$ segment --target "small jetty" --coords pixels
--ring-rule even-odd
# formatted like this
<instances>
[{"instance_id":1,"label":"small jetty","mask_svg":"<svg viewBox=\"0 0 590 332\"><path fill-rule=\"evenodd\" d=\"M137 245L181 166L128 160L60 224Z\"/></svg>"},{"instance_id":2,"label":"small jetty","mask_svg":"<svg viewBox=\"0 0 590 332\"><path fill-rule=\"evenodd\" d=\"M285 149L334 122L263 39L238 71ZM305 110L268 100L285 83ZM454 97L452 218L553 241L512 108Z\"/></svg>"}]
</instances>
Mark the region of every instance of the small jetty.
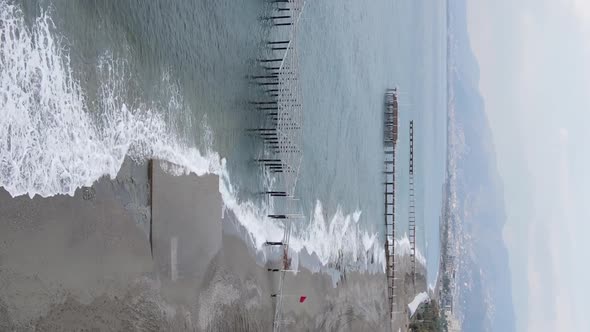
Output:
<instances>
[{"instance_id":1,"label":"small jetty","mask_svg":"<svg viewBox=\"0 0 590 332\"><path fill-rule=\"evenodd\" d=\"M398 136L398 111L399 107L398 100L397 88L386 90L385 99L384 128L384 169L385 183L384 198L384 216L386 235L385 242L386 264L386 270L388 286L388 296L390 304L390 315L393 315L393 310L395 303L395 282L396 278L395 267L395 173L395 163L396 147Z\"/></svg>"}]
</instances>

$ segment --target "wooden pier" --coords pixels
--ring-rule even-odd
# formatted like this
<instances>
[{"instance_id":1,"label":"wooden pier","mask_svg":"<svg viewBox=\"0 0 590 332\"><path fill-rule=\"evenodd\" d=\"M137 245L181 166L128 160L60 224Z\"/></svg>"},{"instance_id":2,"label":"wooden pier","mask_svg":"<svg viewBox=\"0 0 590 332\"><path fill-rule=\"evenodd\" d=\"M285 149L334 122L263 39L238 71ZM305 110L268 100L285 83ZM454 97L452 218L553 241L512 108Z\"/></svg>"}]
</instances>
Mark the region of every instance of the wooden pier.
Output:
<instances>
[{"instance_id":1,"label":"wooden pier","mask_svg":"<svg viewBox=\"0 0 590 332\"><path fill-rule=\"evenodd\" d=\"M256 159L263 168L274 175L276 180L272 188L268 189L268 193L272 198L281 197L293 198L298 180L302 158L302 136L301 132L302 114L301 90L299 84L299 79L297 39L298 24L305 2L301 0L271 0L274 13L261 19L270 23L272 39L266 41L266 50L258 60L257 74L250 77L254 85L258 87L258 99L250 101L250 108L263 118L259 127L248 129L249 133L259 137L263 144L263 156ZM283 211L278 214L293 214Z\"/></svg>"},{"instance_id":2,"label":"wooden pier","mask_svg":"<svg viewBox=\"0 0 590 332\"><path fill-rule=\"evenodd\" d=\"M257 61L256 73L249 78L257 89L257 99L249 101L250 108L262 119L258 126L247 130L249 134L258 137L262 143L262 152L255 160L266 173L272 176L273 181L261 194L267 195L273 209L266 217L284 225L283 239L267 239L266 246L280 247L282 259L280 263L275 262L273 266L269 266L268 271L278 277L278 288L270 295L275 301L273 327L273 331L279 331L284 328L283 313L283 289L286 273L292 272L289 243L293 222L303 218L299 200L294 196L302 162L302 102L299 77L297 40L298 24L305 4L304 0L269 0L273 13L260 19L270 27L270 39L265 42L266 48Z\"/></svg>"},{"instance_id":3,"label":"wooden pier","mask_svg":"<svg viewBox=\"0 0 590 332\"><path fill-rule=\"evenodd\" d=\"M385 95L384 134L384 174L385 180L384 201L385 239L386 265L386 270L388 285L388 296L390 304L390 315L393 316L393 309L396 302L395 296L395 283L396 279L395 258L395 165L396 146L398 137L398 101L397 88L392 89L388 89Z\"/></svg>"}]
</instances>

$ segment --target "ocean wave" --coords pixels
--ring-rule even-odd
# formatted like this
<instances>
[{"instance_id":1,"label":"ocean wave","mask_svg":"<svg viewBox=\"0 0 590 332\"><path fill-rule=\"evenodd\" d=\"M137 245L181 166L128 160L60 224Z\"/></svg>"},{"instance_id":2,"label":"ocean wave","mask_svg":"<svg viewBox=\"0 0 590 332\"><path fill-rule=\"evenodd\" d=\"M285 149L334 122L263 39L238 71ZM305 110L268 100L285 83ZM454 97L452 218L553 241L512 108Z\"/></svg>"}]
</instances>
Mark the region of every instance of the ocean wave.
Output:
<instances>
[{"instance_id":1,"label":"ocean wave","mask_svg":"<svg viewBox=\"0 0 590 332\"><path fill-rule=\"evenodd\" d=\"M273 207L239 199L223 158L207 144L203 153L178 137L157 106L139 106L133 109L124 101L125 81L119 68L125 65L106 54L97 65L100 79L98 92L97 111L92 112L82 87L73 74L68 52L51 31L54 27L51 18L43 12L30 28L26 26L22 11L16 6L0 0L0 114L0 184L13 197L22 195L47 197L59 194L74 195L77 188L91 185L104 175L114 179L127 155L138 161L157 159L169 162L168 171L177 174L193 173L197 175L215 174L220 177L219 189L226 209L231 210L258 250L262 249L265 241L282 238L284 230L282 224L266 217ZM344 257L351 267L362 269L374 266L384 269L385 260L383 247L377 239L378 234L370 234L360 229L359 220L363 212L358 210L346 215L340 207L328 221L324 216L322 204L318 200L308 223L295 231L290 243L291 249L299 253L303 250L316 255L323 265ZM182 96L175 94L166 107L182 107ZM206 136L209 129L204 125L203 131Z\"/></svg>"},{"instance_id":2,"label":"ocean wave","mask_svg":"<svg viewBox=\"0 0 590 332\"><path fill-rule=\"evenodd\" d=\"M291 240L290 246L299 251L304 248L309 252L315 253L323 265L344 258L349 268L366 270L372 265L384 267L385 261L385 255L383 247L377 239L378 233L369 233L361 229L359 223L363 211L357 210L349 214L345 214L340 206L332 216L327 220L322 203L318 200L316 204L309 224L298 232L297 237Z\"/></svg>"},{"instance_id":3,"label":"ocean wave","mask_svg":"<svg viewBox=\"0 0 590 332\"><path fill-rule=\"evenodd\" d=\"M395 240L395 251L396 255L403 256L409 256L411 251L411 247L408 235L406 233L400 238ZM416 248L416 261L422 265L426 267L426 259L424 255L420 252L418 248Z\"/></svg>"},{"instance_id":4,"label":"ocean wave","mask_svg":"<svg viewBox=\"0 0 590 332\"><path fill-rule=\"evenodd\" d=\"M114 179L126 155L136 158L158 158L189 167L190 171L199 175L218 170L220 166L219 157L215 154L204 156L197 149L181 146L169 132L162 116L151 110L129 109L121 97L120 83L108 56L98 64L99 69L106 77L99 90L100 117L93 116L88 108L88 102L79 83L73 76L69 56L50 31L53 27L51 19L43 12L30 29L26 27L22 12L15 6L0 1L0 34L2 41L0 49L0 184L13 196L27 195L44 197L59 194L73 195L77 188L90 185L105 174Z\"/></svg>"}]
</instances>

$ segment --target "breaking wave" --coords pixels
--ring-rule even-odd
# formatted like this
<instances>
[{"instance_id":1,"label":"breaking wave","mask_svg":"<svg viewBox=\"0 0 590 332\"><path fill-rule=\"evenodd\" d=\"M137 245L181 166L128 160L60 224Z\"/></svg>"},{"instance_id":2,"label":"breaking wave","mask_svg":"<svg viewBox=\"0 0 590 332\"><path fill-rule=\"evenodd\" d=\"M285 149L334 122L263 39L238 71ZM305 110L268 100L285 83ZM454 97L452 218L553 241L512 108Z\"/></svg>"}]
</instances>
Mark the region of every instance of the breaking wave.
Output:
<instances>
[{"instance_id":1,"label":"breaking wave","mask_svg":"<svg viewBox=\"0 0 590 332\"><path fill-rule=\"evenodd\" d=\"M83 89L73 73L68 52L52 32L53 23L48 13L42 13L29 28L25 24L22 11L16 6L0 0L0 185L14 197L23 195L48 197L59 194L73 195L77 188L90 185L103 176L115 178L126 156L138 161L154 158L181 166L173 171L180 173L215 174L220 177L220 191L225 207L233 212L239 222L247 231L255 246L260 250L267 239L283 238L283 226L266 217L269 207L240 200L230 178L224 159L209 146L202 152L178 137L157 106L143 105L131 108L124 100L125 81L121 77L119 61L106 54L97 65L99 77L96 105L92 109ZM324 216L322 204L318 201L307 225L296 231L296 236L290 240L291 249L315 254L322 264L327 264L343 256L360 269L373 265L384 268L385 260L384 251L375 234L369 234L361 230L358 223L362 211L345 214L340 207L328 221ZM175 95L167 107L180 107L182 96Z\"/></svg>"},{"instance_id":2,"label":"breaking wave","mask_svg":"<svg viewBox=\"0 0 590 332\"><path fill-rule=\"evenodd\" d=\"M395 249L396 255L404 256L409 255L411 251L411 247L409 239L407 234L403 234L405 235L399 239L395 239ZM426 266L426 259L422 253L416 247L416 261L421 264L421 265Z\"/></svg>"}]
</instances>

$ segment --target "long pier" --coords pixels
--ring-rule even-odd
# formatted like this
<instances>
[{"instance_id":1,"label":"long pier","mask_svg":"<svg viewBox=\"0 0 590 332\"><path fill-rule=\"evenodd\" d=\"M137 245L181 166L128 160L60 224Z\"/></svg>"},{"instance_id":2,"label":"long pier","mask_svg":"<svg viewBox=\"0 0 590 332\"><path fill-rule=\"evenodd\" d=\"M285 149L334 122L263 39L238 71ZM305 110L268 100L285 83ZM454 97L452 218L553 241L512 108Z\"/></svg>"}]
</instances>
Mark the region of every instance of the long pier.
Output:
<instances>
[{"instance_id":1,"label":"long pier","mask_svg":"<svg viewBox=\"0 0 590 332\"><path fill-rule=\"evenodd\" d=\"M390 304L390 315L393 316L393 309L396 302L395 283L396 279L395 258L395 178L396 171L395 164L396 147L398 136L398 110L399 106L398 101L397 88L386 90L385 99L384 128L384 175L385 179L384 202L384 212L385 230L386 236L385 241L386 263L386 270L388 285L388 296Z\"/></svg>"},{"instance_id":2,"label":"long pier","mask_svg":"<svg viewBox=\"0 0 590 332\"><path fill-rule=\"evenodd\" d=\"M264 147L263 156L256 159L264 169L275 176L276 181L272 189L267 192L271 197L286 197L293 198L299 175L302 159L302 136L301 132L302 118L302 110L301 89L299 83L299 61L297 43L298 24L304 5L304 0L269 0L273 7L273 15L262 18L263 21L270 22L272 40L266 40L266 51L257 61L258 65L256 74L250 77L254 85L258 87L258 98L249 102L252 110L264 119L257 128L248 129L249 133L260 138Z\"/></svg>"},{"instance_id":3,"label":"long pier","mask_svg":"<svg viewBox=\"0 0 590 332\"><path fill-rule=\"evenodd\" d=\"M410 246L411 272L412 277L415 284L416 256L416 232L415 199L414 166L414 124L412 119L409 124L409 208L408 212L409 238Z\"/></svg>"},{"instance_id":4,"label":"long pier","mask_svg":"<svg viewBox=\"0 0 590 332\"><path fill-rule=\"evenodd\" d=\"M278 277L278 285L270 296L275 300L274 307L273 332L283 330L288 323L283 320L284 300L283 290L287 273L295 272L291 266L291 253L289 242L293 223L304 218L299 202L295 196L302 160L302 102L299 75L299 60L297 43L298 25L306 0L268 0L272 7L271 16L262 17L262 21L270 27L270 40L265 41L266 49L256 61L255 75L250 76L253 86L257 87L257 98L249 101L250 109L262 119L257 127L246 130L250 135L258 137L262 142L263 152L255 160L263 170L273 177L272 184L268 185L261 194L267 195L272 204L273 209L266 217L284 225L283 239L267 239L266 246L273 247L281 252L280 262L272 262L267 271Z\"/></svg>"}]
</instances>

